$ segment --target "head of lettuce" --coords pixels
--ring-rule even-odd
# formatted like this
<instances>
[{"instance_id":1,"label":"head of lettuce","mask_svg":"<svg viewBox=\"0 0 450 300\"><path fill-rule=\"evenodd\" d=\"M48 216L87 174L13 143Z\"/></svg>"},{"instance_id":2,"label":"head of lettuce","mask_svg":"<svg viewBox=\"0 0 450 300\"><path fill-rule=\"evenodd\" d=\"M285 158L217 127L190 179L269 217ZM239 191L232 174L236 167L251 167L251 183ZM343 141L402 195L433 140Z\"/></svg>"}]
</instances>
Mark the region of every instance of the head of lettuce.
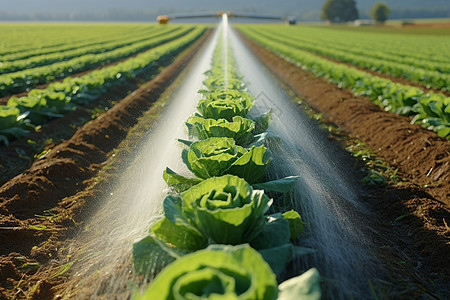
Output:
<instances>
[{"instance_id":1,"label":"head of lettuce","mask_svg":"<svg viewBox=\"0 0 450 300\"><path fill-rule=\"evenodd\" d=\"M221 300L297 300L301 299L318 300L321 296L319 281L319 275L316 269L312 269L301 275L293 278L278 286L275 274L259 253L246 244L237 246L223 245L211 245L206 249L197 251L191 254L181 257L161 271L148 288L142 295L135 294L132 300L154 300L158 299L171 300L198 300L202 299Z\"/></svg>"}]
</instances>

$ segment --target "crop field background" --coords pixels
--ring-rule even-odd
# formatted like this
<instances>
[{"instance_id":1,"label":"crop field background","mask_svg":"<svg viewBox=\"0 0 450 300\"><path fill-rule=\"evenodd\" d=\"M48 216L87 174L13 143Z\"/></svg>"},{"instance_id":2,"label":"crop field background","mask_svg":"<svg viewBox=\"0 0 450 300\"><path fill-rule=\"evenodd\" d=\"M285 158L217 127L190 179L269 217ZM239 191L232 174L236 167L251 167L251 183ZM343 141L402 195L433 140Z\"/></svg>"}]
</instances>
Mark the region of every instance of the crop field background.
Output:
<instances>
[{"instance_id":1,"label":"crop field background","mask_svg":"<svg viewBox=\"0 0 450 300\"><path fill-rule=\"evenodd\" d=\"M441 18L391 20L358 26L345 22L309 20L318 11L302 14L298 23L283 17L276 7L266 5L267 10L233 10L241 4L229 2L232 11L196 12L180 6L146 22L141 21L157 11L133 11L136 0L126 9L66 13L56 5L47 15L31 5L21 12L0 12L0 36L0 299L221 299L450 299L450 20L436 11L447 6L402 10L391 0L393 16L421 10ZM288 1L282 5L296 14L295 3ZM360 1L360 14L365 15L366 1ZM103 21L103 16L113 22L72 22L77 21ZM202 4L205 11L213 5Z\"/></svg>"}]
</instances>

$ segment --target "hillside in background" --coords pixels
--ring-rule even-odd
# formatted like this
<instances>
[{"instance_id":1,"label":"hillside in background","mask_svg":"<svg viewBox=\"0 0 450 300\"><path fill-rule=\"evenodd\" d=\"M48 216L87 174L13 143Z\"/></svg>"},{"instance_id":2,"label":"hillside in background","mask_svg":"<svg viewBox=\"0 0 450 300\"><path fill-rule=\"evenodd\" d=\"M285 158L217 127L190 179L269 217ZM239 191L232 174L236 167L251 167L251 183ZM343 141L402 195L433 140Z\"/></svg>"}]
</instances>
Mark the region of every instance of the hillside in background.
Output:
<instances>
[{"instance_id":1,"label":"hillside in background","mask_svg":"<svg viewBox=\"0 0 450 300\"><path fill-rule=\"evenodd\" d=\"M0 21L27 20L96 20L143 21L154 20L157 15L170 13L193 12L199 12L225 10L253 13L268 13L283 16L295 16L300 20L319 20L321 7L326 0L285 0L281 1L265 0L230 0L226 1L198 0L166 0L162 1L148 0L80 0L76 1L68 0L0 0ZM392 11L391 18L450 17L450 5L448 0L386 0ZM370 0L356 0L361 18L367 18L371 7L378 1Z\"/></svg>"}]
</instances>

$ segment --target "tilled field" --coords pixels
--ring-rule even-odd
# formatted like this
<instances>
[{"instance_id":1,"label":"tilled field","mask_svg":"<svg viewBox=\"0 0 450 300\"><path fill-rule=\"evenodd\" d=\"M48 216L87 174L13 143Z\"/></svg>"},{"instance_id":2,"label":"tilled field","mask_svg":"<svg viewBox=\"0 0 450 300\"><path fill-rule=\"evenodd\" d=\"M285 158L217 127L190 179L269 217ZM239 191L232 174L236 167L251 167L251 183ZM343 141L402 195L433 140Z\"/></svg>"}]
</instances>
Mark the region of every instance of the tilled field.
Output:
<instances>
[{"instance_id":1,"label":"tilled field","mask_svg":"<svg viewBox=\"0 0 450 300\"><path fill-rule=\"evenodd\" d=\"M142 79L109 92L101 98L116 97L115 103L102 100L81 108L62 118L46 124L40 131L23 140L18 140L1 150L0 160L5 168L1 178L0 197L0 239L5 242L0 245L0 296L5 299L55 299L67 281L54 261L64 250L65 243L81 226L95 204L91 202L107 190L105 186L126 167L122 160L139 142L140 134L151 127L152 120L156 119L167 100L159 98L208 38L206 35L150 81L142 83ZM398 168L399 183L367 188L366 200L379 219L378 226L387 245L378 255L387 262L393 278L411 290L405 295L450 295L444 284L450 279L450 226L450 144L435 133L420 126L410 124L409 118L386 112L364 97L356 97L349 91L315 77L297 66L284 60L242 36L246 44L274 75L318 113L323 114L324 121L339 127L339 134L330 133L330 143L341 143L343 147L351 145L355 139L363 142L380 158L394 168ZM42 141L52 139L35 160L26 159L34 152L28 140ZM101 113L94 109L102 105L111 107ZM94 113L98 113L93 120L83 125ZM120 100L130 89L134 92Z\"/></svg>"}]
</instances>

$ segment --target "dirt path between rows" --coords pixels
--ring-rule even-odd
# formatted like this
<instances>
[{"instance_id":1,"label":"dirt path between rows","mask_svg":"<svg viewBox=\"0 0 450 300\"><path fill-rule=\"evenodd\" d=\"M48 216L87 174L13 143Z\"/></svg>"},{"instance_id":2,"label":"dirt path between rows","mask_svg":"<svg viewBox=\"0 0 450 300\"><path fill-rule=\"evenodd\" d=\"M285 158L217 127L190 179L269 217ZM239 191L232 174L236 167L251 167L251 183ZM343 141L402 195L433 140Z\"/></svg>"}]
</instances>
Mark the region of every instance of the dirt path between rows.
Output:
<instances>
[{"instance_id":1,"label":"dirt path between rows","mask_svg":"<svg viewBox=\"0 0 450 300\"><path fill-rule=\"evenodd\" d=\"M4 184L0 189L0 273L0 299L51 299L56 297L53 287L62 282L48 274L58 272L47 266L52 259L58 256L61 245L68 235L78 227L87 208L96 204L87 202L92 195L102 190L101 184L97 184L95 176L130 130L144 112L155 109L155 117L161 107L151 108L165 90L176 78L211 35L209 30L174 62L152 80L146 83L97 118L80 127L71 138L55 146L41 159L36 160L29 169Z\"/></svg>"},{"instance_id":2,"label":"dirt path between rows","mask_svg":"<svg viewBox=\"0 0 450 300\"><path fill-rule=\"evenodd\" d=\"M375 154L393 167L399 169L398 174L406 180L395 185L370 188L364 200L370 204L379 221L378 227L389 250L379 255L387 259L397 261L391 265L392 277L403 277L400 282L414 282L418 285L427 285L426 296L445 295L450 296L449 284L450 268L450 142L442 139L437 134L418 125L409 124L411 119L386 112L366 98L354 96L350 90L344 90L320 78L283 59L240 34L241 38L251 50L268 68L276 76L314 109L323 114L326 119L335 124L351 139L357 139L363 142L373 150ZM398 260L405 262L405 268L399 268ZM401 298L406 299L412 295L407 293ZM413 297L424 297L420 293ZM428 284L435 279L435 284ZM407 291L411 287L404 287Z\"/></svg>"}]
</instances>

